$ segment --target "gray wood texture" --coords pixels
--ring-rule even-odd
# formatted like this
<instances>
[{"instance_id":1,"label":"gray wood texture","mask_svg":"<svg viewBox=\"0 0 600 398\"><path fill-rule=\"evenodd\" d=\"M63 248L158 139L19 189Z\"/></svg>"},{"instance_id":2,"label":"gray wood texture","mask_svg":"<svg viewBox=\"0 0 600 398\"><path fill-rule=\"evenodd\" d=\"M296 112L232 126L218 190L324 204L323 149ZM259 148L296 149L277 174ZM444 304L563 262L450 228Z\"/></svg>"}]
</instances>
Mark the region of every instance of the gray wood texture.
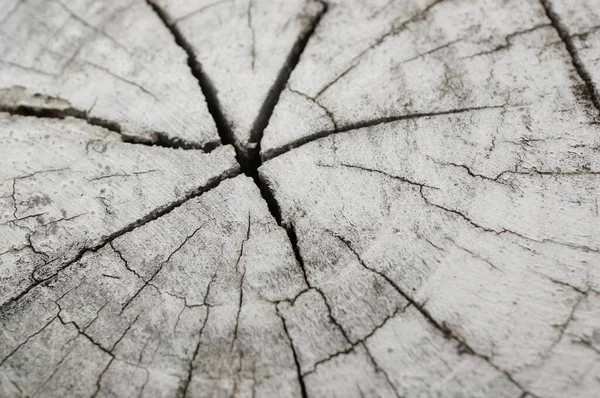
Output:
<instances>
[{"instance_id":1,"label":"gray wood texture","mask_svg":"<svg viewBox=\"0 0 600 398\"><path fill-rule=\"evenodd\" d=\"M600 393L600 5L599 0L370 0L127 0L0 0L0 397L235 397L594 398Z\"/></svg>"}]
</instances>

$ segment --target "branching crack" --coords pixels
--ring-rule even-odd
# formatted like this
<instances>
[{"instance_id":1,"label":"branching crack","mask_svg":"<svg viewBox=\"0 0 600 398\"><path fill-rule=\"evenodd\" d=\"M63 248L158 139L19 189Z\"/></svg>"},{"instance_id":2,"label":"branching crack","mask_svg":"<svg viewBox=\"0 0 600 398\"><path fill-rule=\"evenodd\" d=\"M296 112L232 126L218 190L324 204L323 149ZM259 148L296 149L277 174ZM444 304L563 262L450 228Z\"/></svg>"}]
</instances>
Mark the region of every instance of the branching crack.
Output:
<instances>
[{"instance_id":1,"label":"branching crack","mask_svg":"<svg viewBox=\"0 0 600 398\"><path fill-rule=\"evenodd\" d=\"M265 101L262 105L258 115L254 122L250 135L250 142L246 148L241 148L238 152L238 158L242 166L243 172L258 181L258 174L257 170L261 163L260 151L262 136L282 92L286 86L292 72L298 63L303 52L309 40L319 23L322 17L327 11L327 5L323 2L323 7L321 11L307 27L300 33L275 81L269 90Z\"/></svg>"},{"instance_id":2,"label":"branching crack","mask_svg":"<svg viewBox=\"0 0 600 398\"><path fill-rule=\"evenodd\" d=\"M446 0L435 0L424 8L419 12L398 26L394 26L378 38L370 45L354 57L352 59L349 66L332 80L329 83L325 84L317 94L315 98L318 98L338 81L355 67L358 65L361 59L365 54L381 45L387 38L398 34L405 30L408 25L424 17L432 8Z\"/></svg>"},{"instance_id":3,"label":"branching crack","mask_svg":"<svg viewBox=\"0 0 600 398\"><path fill-rule=\"evenodd\" d=\"M591 290L586 290L588 291L580 292L578 290L578 297L575 302L571 309L567 318L562 324L556 325L552 325L558 328L559 332L557 336L546 350L543 356L545 358L550 355L553 349L559 344L563 337L569 324L575 319L575 314L577 310L583 301L587 296Z\"/></svg>"},{"instance_id":4,"label":"branching crack","mask_svg":"<svg viewBox=\"0 0 600 398\"><path fill-rule=\"evenodd\" d=\"M293 224L287 224L283 222L279 205L274 196L274 191L267 181L259 176L258 180L259 184L258 185L261 195L267 204L269 211L276 221L278 225L286 231L294 253L296 261L298 264L302 272L304 281L306 286L310 287L303 259L300 254L298 246L298 240L295 228Z\"/></svg>"},{"instance_id":5,"label":"branching crack","mask_svg":"<svg viewBox=\"0 0 600 398\"><path fill-rule=\"evenodd\" d=\"M336 132L338 129L337 124L335 120L334 116L328 109L318 102L318 100L309 96L306 94L288 87L287 89L291 92L301 96L306 99L315 104L325 112L328 117L331 121L334 129Z\"/></svg>"},{"instance_id":6,"label":"branching crack","mask_svg":"<svg viewBox=\"0 0 600 398\"><path fill-rule=\"evenodd\" d=\"M470 55L463 58L472 58L484 55L488 55L510 48L512 45L512 40L516 37L525 34L533 32L539 29L551 26L551 24L547 23L545 24L539 24L529 28L511 33L507 35L504 39L504 44L499 45L496 47L490 50L483 51L476 53Z\"/></svg>"},{"instance_id":7,"label":"branching crack","mask_svg":"<svg viewBox=\"0 0 600 398\"><path fill-rule=\"evenodd\" d=\"M57 317L57 315L53 317L37 331L34 333L30 335L22 342L18 345L5 357L0 361L0 366L1 366L16 352L22 347L26 345L30 340L44 331Z\"/></svg>"},{"instance_id":8,"label":"branching crack","mask_svg":"<svg viewBox=\"0 0 600 398\"><path fill-rule=\"evenodd\" d=\"M248 143L242 143L235 136L230 122L226 118L219 100L213 83L207 75L202 70L201 64L196 60L193 47L180 32L177 26L160 7L152 0L146 0L173 35L176 42L188 54L188 63L194 76L198 81L207 103L208 109L215 122L223 144L232 144L236 150L237 159L241 166L243 173L257 180L257 170L261 163L260 154L260 143L262 136L281 93L285 87L292 71L296 66L305 47L326 9L325 3L322 11L314 20L300 35L290 52L285 63L267 94L266 100L262 105L253 125ZM248 24L252 27L251 3L248 12ZM255 49L253 43L252 60L253 67L255 60Z\"/></svg>"},{"instance_id":9,"label":"branching crack","mask_svg":"<svg viewBox=\"0 0 600 398\"><path fill-rule=\"evenodd\" d=\"M428 321L433 326L444 334L445 336L453 339L463 346L473 355L483 359L494 368L505 375L509 380L523 391L526 391L519 383L515 381L511 375L494 364L488 356L478 353L474 350L464 341L451 330L449 326L444 323L441 324L436 321L424 306L419 304L409 295L402 290L398 284L397 284L383 273L367 266L354 249L350 246L349 242L338 236L338 237L359 260L362 266L371 271L376 273L386 279L391 286L409 303L405 308L406 308L410 305L414 306Z\"/></svg>"},{"instance_id":10,"label":"branching crack","mask_svg":"<svg viewBox=\"0 0 600 398\"><path fill-rule=\"evenodd\" d=\"M212 278L210 282L208 283L206 292L203 299L203 302L206 307L206 313L204 321L199 329L199 333L197 343L193 354L188 366L188 370L187 377L182 388L181 389L182 393L181 397L186 397L189 386L193 375L194 367L194 363L196 359L200 349L202 338L203 332L205 328L208 323L210 312L211 305L208 302L208 298L210 294L210 290L213 283L216 277L216 272Z\"/></svg>"},{"instance_id":11,"label":"branching crack","mask_svg":"<svg viewBox=\"0 0 600 398\"><path fill-rule=\"evenodd\" d=\"M63 264L49 276L37 279L32 276L33 282L29 287L16 296L9 299L0 306L0 312L2 312L10 305L18 301L37 286L50 280L66 268L80 260L85 254L89 253L96 252L119 237L137 228L161 217L169 213L186 202L207 192L215 188L224 180L236 176L238 173L237 169L227 171L221 175L209 179L205 185L199 188L194 190L183 197L167 205L158 208L152 211L145 216L131 223L107 236L95 246L83 248L72 258Z\"/></svg>"},{"instance_id":12,"label":"branching crack","mask_svg":"<svg viewBox=\"0 0 600 398\"><path fill-rule=\"evenodd\" d=\"M399 314L405 312L411 305L410 303L403 307L399 307L390 315L383 320L380 324L375 327L366 335L363 338L359 339L353 343L347 340L349 346L343 350L334 353L316 362L311 370L305 372L304 376L315 372L317 367L328 362L334 358L338 356L347 354L353 351L359 345L364 345L367 340L371 337L389 321ZM363 347L366 349L366 346Z\"/></svg>"},{"instance_id":13,"label":"branching crack","mask_svg":"<svg viewBox=\"0 0 600 398\"><path fill-rule=\"evenodd\" d=\"M130 267L128 262L127 260L122 254L114 245L112 241L107 243L115 253L116 253L123 263L126 269L130 272L137 276L140 280L144 280L144 278L136 271Z\"/></svg>"},{"instance_id":14,"label":"branching crack","mask_svg":"<svg viewBox=\"0 0 600 398\"><path fill-rule=\"evenodd\" d=\"M175 24L153 0L146 0L173 35L177 44L187 53L189 65L200 86L217 127L223 144L233 144L243 173L254 178L271 213L279 225L286 231L306 285L320 294L327 308L330 321L338 328L349 345L346 349L317 362L312 370L302 374L299 359L285 320L276 305L276 312L281 321L292 351L302 396L307 397L304 376L315 371L316 367L341 354L348 353L360 345L364 348L376 371L382 373L394 392L399 395L386 372L381 369L367 348L366 341L389 320L412 305L436 329L466 348L470 354L481 358L503 374L523 391L527 393L512 377L509 373L498 368L488 356L476 352L445 323L438 323L424 306L419 304L386 274L367 265L348 240L330 231L357 259L361 266L385 279L408 304L399 307L367 335L353 343L342 326L335 318L325 295L318 287L311 286L300 251L294 222L284 223L272 188L257 173L262 160L268 160L313 141L334 134L397 121L501 108L505 105L477 107L386 117L354 123L338 128L333 113L317 102L319 96L358 64L357 60L367 51L380 44L388 37L404 29L408 23L420 18L432 8L444 0L434 1L415 16L382 36L372 45L352 60L351 66L322 89L315 98L290 89L294 93L301 95L318 105L331 119L333 130L321 131L294 141L280 148L268 151L261 160L259 156L262 136L281 94L309 39L326 11L326 7L300 35L290 52L254 122L249 143L244 145L236 139L222 109L214 86L195 57L192 46L185 39ZM27 289L1 306L0 311L18 300L40 284L46 282L90 252L95 252L108 245L120 258L128 270L145 282L122 307L121 314L128 306L153 280L170 260L203 226L196 228L159 266L147 281L129 266L128 262L112 243L115 239L170 212L187 201L217 186L225 179L236 175L238 171L228 171L225 175L213 178L203 187L168 205L159 208L108 236L95 246L83 249L50 276L37 280ZM12 114L63 119L67 117L74 117L121 134L121 126L117 123L88 116L89 112L73 108L51 109L28 106L6 107L0 106L0 110ZM540 0L559 35L565 44L577 71L586 84L593 103L600 111L600 99L589 74L585 69L567 30L551 7L548 0ZM518 233L502 229L498 230L482 227L462 213L431 202L424 194L423 189L440 189L435 187L390 174L384 171L357 165L340 164L335 166L319 165L323 167L341 167L379 174L416 187L427 204L457 215L475 227L497 234L509 233L524 237ZM62 319L60 305L58 314L38 331L30 336L1 361L0 366L15 352L57 319L65 325L73 324L79 333L110 356L110 360L98 379L96 393L100 388L100 380L114 359L113 350L137 320L139 314L109 350L96 343L73 322L66 322ZM181 392L186 396L192 377L204 330L207 325L211 307L207 302L215 275L208 285L204 299L207 312L198 333L198 339ZM238 337L238 326L244 298L243 294L245 267L240 271L239 267L244 253L244 247L250 237L251 217L248 213L248 225L245 238L241 245L235 269L241 274L240 282L239 305L231 348L232 350ZM175 147L192 148L191 144L172 139L161 133L156 133L152 140L145 143ZM255 35L252 18L252 0L250 0L247 17L252 36L252 69L256 60ZM471 176L496 182L505 172L492 179L475 173L465 165L435 162L443 165L463 168ZM569 318L561 328L561 338L581 299L573 307ZM420 55L425 55L453 44L456 40ZM139 138L132 138L122 135L124 140L139 142ZM215 144L208 144L200 149L211 150ZM128 175L118 174L96 178L107 178ZM510 45L510 34L506 39L505 47ZM478 256L492 267L498 269L486 259ZM458 246L476 257L477 255L465 248ZM534 171L539 174L557 174ZM190 307L184 299L184 307Z\"/></svg>"},{"instance_id":15,"label":"branching crack","mask_svg":"<svg viewBox=\"0 0 600 398\"><path fill-rule=\"evenodd\" d=\"M442 162L437 160L430 156L424 155L433 162L439 165L444 166L453 166L451 167L461 168L466 171L468 175L474 178L480 178L484 180L502 183L498 181L501 175L496 176L495 178L491 178L487 176L473 172L470 167L464 164L460 164L452 162Z\"/></svg>"},{"instance_id":16,"label":"branching crack","mask_svg":"<svg viewBox=\"0 0 600 398\"><path fill-rule=\"evenodd\" d=\"M435 203L428 199L423 190L423 189L428 187L421 187L420 191L420 195L427 205L433 206L446 212L454 214L478 229L498 235L508 234L530 241L538 243L550 243L586 252L591 252L598 253L600 250L587 246L574 244L567 242L563 242L550 239L537 239L524 235L521 233L503 228L496 229L483 226L478 224L466 215L460 211L443 206L439 204Z\"/></svg>"},{"instance_id":17,"label":"branching crack","mask_svg":"<svg viewBox=\"0 0 600 398\"><path fill-rule=\"evenodd\" d=\"M504 271L500 268L492 263L491 261L480 254L477 253L463 246L458 244L455 240L449 237L446 238L455 246L459 249L469 254L474 258L478 259L484 262L490 266L491 268L496 270L504 274Z\"/></svg>"},{"instance_id":18,"label":"branching crack","mask_svg":"<svg viewBox=\"0 0 600 398\"><path fill-rule=\"evenodd\" d=\"M169 263L172 257L184 247L190 239L191 239L204 227L204 223L195 229L190 235L186 236L184 240L175 248L163 262L161 262L155 271L152 275L131 297L123 306L120 312L121 315L125 310L139 295L154 279L161 271L165 264Z\"/></svg>"}]
</instances>

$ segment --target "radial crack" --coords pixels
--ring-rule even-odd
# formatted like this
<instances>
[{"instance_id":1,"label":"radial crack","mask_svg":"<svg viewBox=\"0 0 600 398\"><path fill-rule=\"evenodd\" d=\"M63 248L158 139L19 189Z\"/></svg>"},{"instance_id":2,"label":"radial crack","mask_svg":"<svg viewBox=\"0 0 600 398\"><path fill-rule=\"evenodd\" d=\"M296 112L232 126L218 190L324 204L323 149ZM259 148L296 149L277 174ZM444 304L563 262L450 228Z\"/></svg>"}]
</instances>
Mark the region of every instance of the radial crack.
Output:
<instances>
[{"instance_id":1,"label":"radial crack","mask_svg":"<svg viewBox=\"0 0 600 398\"><path fill-rule=\"evenodd\" d=\"M66 262L50 275L46 277L38 279L34 278L34 282L26 289L16 296L9 299L0 306L0 314L12 303L16 302L26 295L37 286L52 279L62 271L78 261L86 254L92 252L96 252L111 242L123 235L137 228L161 217L169 213L182 205L186 202L207 192L217 187L222 181L235 176L238 174L238 170L230 170L219 176L211 178L204 186L194 190L183 197L167 205L157 208L141 218L112 233L95 246L83 248L72 258Z\"/></svg>"},{"instance_id":2,"label":"radial crack","mask_svg":"<svg viewBox=\"0 0 600 398\"><path fill-rule=\"evenodd\" d=\"M281 314L278 308L276 306L276 314L280 319L282 323L284 331L289 341L296 369L298 381L300 386L301 394L302 398L307 398L306 385L305 387L304 376L301 371L301 368L297 353L292 339L288 329L284 318Z\"/></svg>"},{"instance_id":3,"label":"radial crack","mask_svg":"<svg viewBox=\"0 0 600 398\"><path fill-rule=\"evenodd\" d=\"M574 43L568 28L562 21L559 15L554 10L550 1L551 0L539 0L544 8L547 15L556 31L563 42L571 58L573 64L577 72L585 84L590 99L598 111L600 112L600 95L594 84L591 76L580 57L577 48Z\"/></svg>"},{"instance_id":4,"label":"radial crack","mask_svg":"<svg viewBox=\"0 0 600 398\"><path fill-rule=\"evenodd\" d=\"M11 106L4 104L0 104L0 111L17 116L57 119L62 120L71 117L83 121L91 126L100 127L119 134L122 141L128 143L172 148L191 149L201 150L205 152L210 152L218 146L214 143L209 143L200 145L177 138L170 137L166 134L162 132L153 132L149 134L150 138L135 135L131 135L122 129L121 125L117 122L89 115L89 110L81 110L73 107L61 108L47 108L42 106L24 105Z\"/></svg>"},{"instance_id":5,"label":"radial crack","mask_svg":"<svg viewBox=\"0 0 600 398\"><path fill-rule=\"evenodd\" d=\"M282 92L286 86L292 72L298 63L303 52L311 37L323 16L327 11L327 4L323 2L323 7L321 11L307 28L302 31L293 46L283 66L279 72L275 81L269 90L266 98L259 111L259 113L253 124L250 140L250 146L240 153L240 162L245 174L250 176L257 180L257 170L261 163L260 151L263 134L266 127Z\"/></svg>"},{"instance_id":6,"label":"radial crack","mask_svg":"<svg viewBox=\"0 0 600 398\"><path fill-rule=\"evenodd\" d=\"M322 138L325 138L333 134L349 132L360 129L399 121L456 114L493 109L503 109L506 105L489 105L491 106L474 107L453 109L444 111L434 112L428 112L409 114L379 118L363 121L351 123L333 130L324 130L316 132L292 141L280 147L274 148L267 151L262 154L262 161L266 161L272 159L290 151Z\"/></svg>"}]
</instances>

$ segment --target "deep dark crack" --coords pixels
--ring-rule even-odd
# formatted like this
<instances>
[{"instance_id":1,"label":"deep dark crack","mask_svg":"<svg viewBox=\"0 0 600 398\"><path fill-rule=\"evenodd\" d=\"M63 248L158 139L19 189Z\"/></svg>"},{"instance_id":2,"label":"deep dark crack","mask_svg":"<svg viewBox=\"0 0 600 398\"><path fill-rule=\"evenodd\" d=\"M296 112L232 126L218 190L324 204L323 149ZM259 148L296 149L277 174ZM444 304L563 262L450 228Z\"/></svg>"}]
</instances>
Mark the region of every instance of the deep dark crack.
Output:
<instances>
[{"instance_id":1,"label":"deep dark crack","mask_svg":"<svg viewBox=\"0 0 600 398\"><path fill-rule=\"evenodd\" d=\"M578 74L584 82L591 101L600 113L600 94L594 85L592 78L580 57L577 48L572 40L572 36L567 26L562 21L560 17L554 10L550 0L539 0L544 8L547 15L556 31L563 42L571 58L573 64Z\"/></svg>"},{"instance_id":2,"label":"deep dark crack","mask_svg":"<svg viewBox=\"0 0 600 398\"><path fill-rule=\"evenodd\" d=\"M177 45L184 50L187 55L187 61L193 76L195 77L205 98L208 110L216 125L222 144L226 145L228 144L233 145L236 149L236 154L239 150L236 145L231 128L225 117L218 99L216 90L213 83L203 71L201 65L196 59L192 46L184 37L176 25L163 10L160 6L156 5L153 0L146 0L148 4L154 11L173 36ZM238 161L240 160L238 153Z\"/></svg>"},{"instance_id":3,"label":"deep dark crack","mask_svg":"<svg viewBox=\"0 0 600 398\"><path fill-rule=\"evenodd\" d=\"M186 52L188 64L202 91L210 113L216 124L222 144L233 144L242 173L253 178L273 218L286 232L306 285L320 294L327 309L330 321L337 327L350 347L336 353L316 363L311 371L302 374L299 358L284 318L276 306L276 311L290 344L302 397L307 397L304 376L315 371L316 367L339 355L348 353L360 345L364 348L376 371L382 373L393 390L398 394L388 375L379 366L364 343L378 330L393 317L412 306L436 329L449 339L453 339L470 354L481 358L524 391L523 395L529 394L512 378L511 374L495 365L490 356L478 353L468 346L465 340L445 323L435 320L423 303L418 303L385 273L368 265L349 240L330 231L357 259L361 266L382 278L407 302L399 307L380 324L364 337L352 342L341 324L334 318L331 308L323 291L310 284L300 250L294 221L283 222L280 206L274 195L275 189L257 172L263 160L268 160L313 141L334 134L404 120L501 108L505 105L496 105L401 115L356 122L338 128L333 114L312 98L296 91L291 91L304 96L322 108L332 120L333 130L317 132L269 151L261 159L260 151L263 134L283 91L309 40L326 10L326 5L310 25L301 32L261 107L251 129L249 143L243 144L237 140L220 104L214 84L202 69L194 54L193 49L167 14L152 0L146 0L172 34L177 44ZM84 248L51 275L34 281L27 289L1 306L0 312L17 301L41 283L45 283L90 252L95 252L109 244L130 272L143 279L136 271L130 268L125 257L112 245L114 240L127 233L170 212L187 201L218 186L225 179L237 175L237 170L232 170L210 180L207 184L178 200L156 209L110 235L93 247ZM171 147L211 150L217 145L212 143L199 147L161 133L154 133L152 138L147 141L125 135L118 123L88 116L88 112L73 108L52 109L24 106L9 108L0 106L0 110L16 115L61 119L73 117L121 134L124 141ZM549 0L540 0L570 55L576 70L585 83L594 106L600 111L600 97L578 54L569 31L552 8ZM478 225L465 214L432 202L424 193L424 189L440 189L380 170L350 164L318 165L324 167L340 167L378 174L415 187L427 205L432 206L461 218L474 227L499 235L504 233L519 234L504 229L496 230ZM111 357L96 383L96 394L99 390L102 377L114 359L111 352L137 321L139 314L109 350L94 341L75 322L66 322L62 319L60 312L37 332L31 335L5 358L0 363L4 363L13 353L57 319L64 325L73 324L80 334ZM206 303L214 275L203 298L207 311L198 333L198 341L189 363L187 377L180 389L185 397L191 380L203 333L208 321L210 306ZM244 246L250 237L250 214L246 236L242 243L236 265L240 278L239 307L237 311L232 350L238 336L238 325L243 302L245 269L238 270L244 251ZM200 230L201 226L196 229L176 248L143 285L122 307L121 313L128 307L177 252ZM496 182L506 171L494 178L475 173L467 165L438 162L432 159L436 164L464 169L469 176ZM380 44L388 36L396 33L444 0L437 0L426 7L422 12L380 38L374 45ZM248 24L252 33L252 69L255 62L254 28L252 24L252 1L248 11ZM456 246L487 263L494 269L499 269L486 259L452 241ZM581 299L573 307L569 319L560 328L561 338ZM484 54L504 49L511 45L510 35L505 38L506 43ZM324 88L319 95L354 67L355 63ZM453 41L419 55L420 57L450 46ZM96 178L124 177L128 175L116 174ZM539 175L554 174L533 171ZM104 273L104 277L117 278ZM184 298L184 308L189 307Z\"/></svg>"},{"instance_id":4,"label":"deep dark crack","mask_svg":"<svg viewBox=\"0 0 600 398\"><path fill-rule=\"evenodd\" d=\"M258 169L262 163L260 155L261 142L265 128L266 128L281 94L285 88L292 72L298 63L303 52L310 38L313 34L321 19L327 10L327 6L324 2L322 11L318 14L312 23L302 32L289 53L285 63L279 73L274 83L271 87L254 123L250 135L250 139L249 146L238 152L238 159L242 166L242 170L245 174L254 178L258 184Z\"/></svg>"},{"instance_id":5,"label":"deep dark crack","mask_svg":"<svg viewBox=\"0 0 600 398\"><path fill-rule=\"evenodd\" d=\"M307 398L306 388L303 375L301 371L300 361L299 363L298 355L284 318L281 314L278 308L276 306L276 315L280 318L285 333L289 341L294 361L295 365L299 384L302 398Z\"/></svg>"},{"instance_id":6,"label":"deep dark crack","mask_svg":"<svg viewBox=\"0 0 600 398\"><path fill-rule=\"evenodd\" d=\"M251 177L259 184L257 168L261 166L260 149L260 143L265 129L282 92L285 87L290 76L300 59L302 53L327 8L325 3L322 10L310 25L300 33L274 83L269 90L265 101L262 105L250 131L250 138L247 144L241 143L235 136L230 123L226 118L219 100L214 84L208 76L202 69L201 63L197 60L192 46L184 37L177 26L159 6L155 4L153 0L146 0L174 36L176 43L188 54L188 63L194 76L198 82L206 100L209 112L215 121L221 141L224 145L228 144L233 145L236 151L238 161L244 174ZM249 25L251 25L251 9L248 13ZM254 65L255 54L253 49L252 64Z\"/></svg>"},{"instance_id":7,"label":"deep dark crack","mask_svg":"<svg viewBox=\"0 0 600 398\"><path fill-rule=\"evenodd\" d=\"M64 119L68 117L71 117L82 120L91 125L98 126L117 133L121 134L121 125L115 122L89 116L87 111L83 111L72 107L60 109L56 109L41 107L22 105L16 106L0 105L0 112L5 112L12 115L27 116L32 116L41 118Z\"/></svg>"},{"instance_id":8,"label":"deep dark crack","mask_svg":"<svg viewBox=\"0 0 600 398\"><path fill-rule=\"evenodd\" d=\"M299 61L302 53L322 17L327 9L327 5L323 3L323 8L311 24L300 35L290 52L285 63L268 93L265 101L262 105L253 125L248 145L242 145L235 137L230 125L225 117L213 83L203 71L200 64L196 59L192 47L185 39L177 27L168 17L164 11L151 0L147 0L150 5L172 33L177 44L188 53L188 63L201 88L208 105L209 112L215 121L222 143L233 145L236 151L236 157L243 173L252 178L258 187L263 198L267 204L269 211L279 225L286 231L298 264L303 274L306 285L309 285L302 258L299 252L295 230L292 226L287 226L282 223L279 206L266 182L259 178L258 169L261 165L260 145L264 131L282 92L286 86L291 73ZM307 395L296 351L282 316L277 312L282 321L285 332L289 339L297 371L302 397ZM184 397L191 378L191 366L190 374L183 390ZM240 311L243 297L242 290L244 286L240 286ZM252 29L250 10L248 9L248 22ZM253 67L255 60L255 53L252 57ZM240 257L243 251L243 244L241 250Z\"/></svg>"},{"instance_id":9,"label":"deep dark crack","mask_svg":"<svg viewBox=\"0 0 600 398\"><path fill-rule=\"evenodd\" d=\"M4 112L11 115L55 119L65 119L69 117L84 121L90 125L103 128L119 134L123 142L152 146L158 146L171 148L192 149L201 150L205 152L210 152L218 146L217 143L211 142L202 145L184 140L176 137L171 137L167 134L163 132L151 132L148 138L137 135L131 135L124 131L119 123L109 120L97 117L90 116L88 112L72 107L61 109L54 109L41 107L21 105L14 107L0 104L0 112Z\"/></svg>"}]
</instances>

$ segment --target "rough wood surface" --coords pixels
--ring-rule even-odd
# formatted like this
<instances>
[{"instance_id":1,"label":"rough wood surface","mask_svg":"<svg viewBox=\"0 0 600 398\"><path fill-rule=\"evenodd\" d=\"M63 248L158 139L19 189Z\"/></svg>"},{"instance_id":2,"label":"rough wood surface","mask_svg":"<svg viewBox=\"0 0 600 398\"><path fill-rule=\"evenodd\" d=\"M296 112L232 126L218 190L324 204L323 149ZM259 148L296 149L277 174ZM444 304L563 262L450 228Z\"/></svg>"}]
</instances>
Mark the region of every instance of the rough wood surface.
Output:
<instances>
[{"instance_id":1,"label":"rough wood surface","mask_svg":"<svg viewBox=\"0 0 600 398\"><path fill-rule=\"evenodd\" d=\"M267 159L281 152L332 131L345 130L385 121L435 113L444 113L476 108L525 105L542 101L555 102L568 90L585 90L584 82L578 79L568 52L540 3L517 0L502 2L490 1L417 1L407 10L397 2L391 3L378 14L376 4L368 3L369 11L357 12L352 2L334 3L316 30L283 92L265 132L261 147L262 156ZM347 43L331 40L330 36L348 37L352 33L361 36ZM371 24L386 28L382 33L367 29ZM335 56L342 51L345 56Z\"/></svg>"},{"instance_id":2,"label":"rough wood surface","mask_svg":"<svg viewBox=\"0 0 600 398\"><path fill-rule=\"evenodd\" d=\"M87 249L101 245L107 240L182 201L238 170L231 147L218 148L208 155L198 151L187 151L123 143L118 134L75 119L60 120L14 117L0 114L0 198L1 221L0 228L0 304L18 296L31 285L48 278Z\"/></svg>"},{"instance_id":3,"label":"rough wood surface","mask_svg":"<svg viewBox=\"0 0 600 398\"><path fill-rule=\"evenodd\" d=\"M311 358L300 357L303 368L310 369L324 357L329 366L316 368L318 384L331 385L344 384L347 362L329 359L348 351L348 343L369 348L385 325L405 322L405 307L416 309L410 317L421 318L415 329L425 327L448 335L447 345L457 344L463 352L464 365L447 366L467 373L461 386L472 395L481 387L483 396L497 396L484 388L494 388L497 378L475 376L472 372L483 371L481 364L468 358L471 354L507 375L521 389L542 397L591 396L600 388L598 347L600 291L600 217L598 211L600 192L600 129L584 118L576 118L574 110L545 114L521 108L489 109L402 121L331 135L267 162L259 171L281 209L283 223L295 231L309 286L320 292L343 338L335 344L315 343ZM426 367L420 370L401 365L406 354L390 345L392 352L361 356L361 366L379 368L390 376L399 396L405 396L412 376L422 381L425 388L439 388L449 394L461 373L440 377ZM438 361L449 348L431 349L428 354ZM353 378L370 384L375 379L360 371ZM411 360L417 364L426 357L417 352ZM350 395L359 396L360 382ZM294 319L303 320L310 315L294 315Z\"/></svg>"},{"instance_id":4,"label":"rough wood surface","mask_svg":"<svg viewBox=\"0 0 600 398\"><path fill-rule=\"evenodd\" d=\"M61 271L50 281L31 290L18 302L12 303L3 310L0 350L3 397L13 394L67 396L174 396L187 394L193 396L251 396L300 396L300 387L296 371L293 351L277 306L278 301L291 299L305 287L302 272L296 261L285 231L274 222L252 181L246 177L236 177L199 197L190 200L167 214L117 238L96 252L87 254ZM25 368L19 367L23 362L31 364ZM23 312L31 314L23 320Z\"/></svg>"},{"instance_id":5,"label":"rough wood surface","mask_svg":"<svg viewBox=\"0 0 600 398\"><path fill-rule=\"evenodd\" d=\"M294 59L298 56L303 44L323 10L323 4L315 0L277 0L271 1L239 0L216 1L212 0L151 0L155 5L165 13L169 21L179 33L200 66L219 106L216 111L223 115L225 127L232 143L247 157L256 147L278 94L278 86L285 83Z\"/></svg>"},{"instance_id":6,"label":"rough wood surface","mask_svg":"<svg viewBox=\"0 0 600 398\"><path fill-rule=\"evenodd\" d=\"M576 2L572 2L565 0L544 0L544 5L548 14L572 56L580 73L585 80L589 94L596 106L600 110L600 0L587 0Z\"/></svg>"},{"instance_id":7,"label":"rough wood surface","mask_svg":"<svg viewBox=\"0 0 600 398\"><path fill-rule=\"evenodd\" d=\"M0 110L75 116L118 131L131 140L147 142L167 141L186 146L213 147L219 142L215 124L210 115L200 89L189 68L185 51L177 46L172 35L144 0L132 0L125 2L118 0L69 0L0 0Z\"/></svg>"},{"instance_id":8,"label":"rough wood surface","mask_svg":"<svg viewBox=\"0 0 600 398\"><path fill-rule=\"evenodd\" d=\"M600 5L597 0L325 0L127 0L0 0L0 239L0 397L409 397L596 398L600 387L600 79Z\"/></svg>"}]
</instances>

